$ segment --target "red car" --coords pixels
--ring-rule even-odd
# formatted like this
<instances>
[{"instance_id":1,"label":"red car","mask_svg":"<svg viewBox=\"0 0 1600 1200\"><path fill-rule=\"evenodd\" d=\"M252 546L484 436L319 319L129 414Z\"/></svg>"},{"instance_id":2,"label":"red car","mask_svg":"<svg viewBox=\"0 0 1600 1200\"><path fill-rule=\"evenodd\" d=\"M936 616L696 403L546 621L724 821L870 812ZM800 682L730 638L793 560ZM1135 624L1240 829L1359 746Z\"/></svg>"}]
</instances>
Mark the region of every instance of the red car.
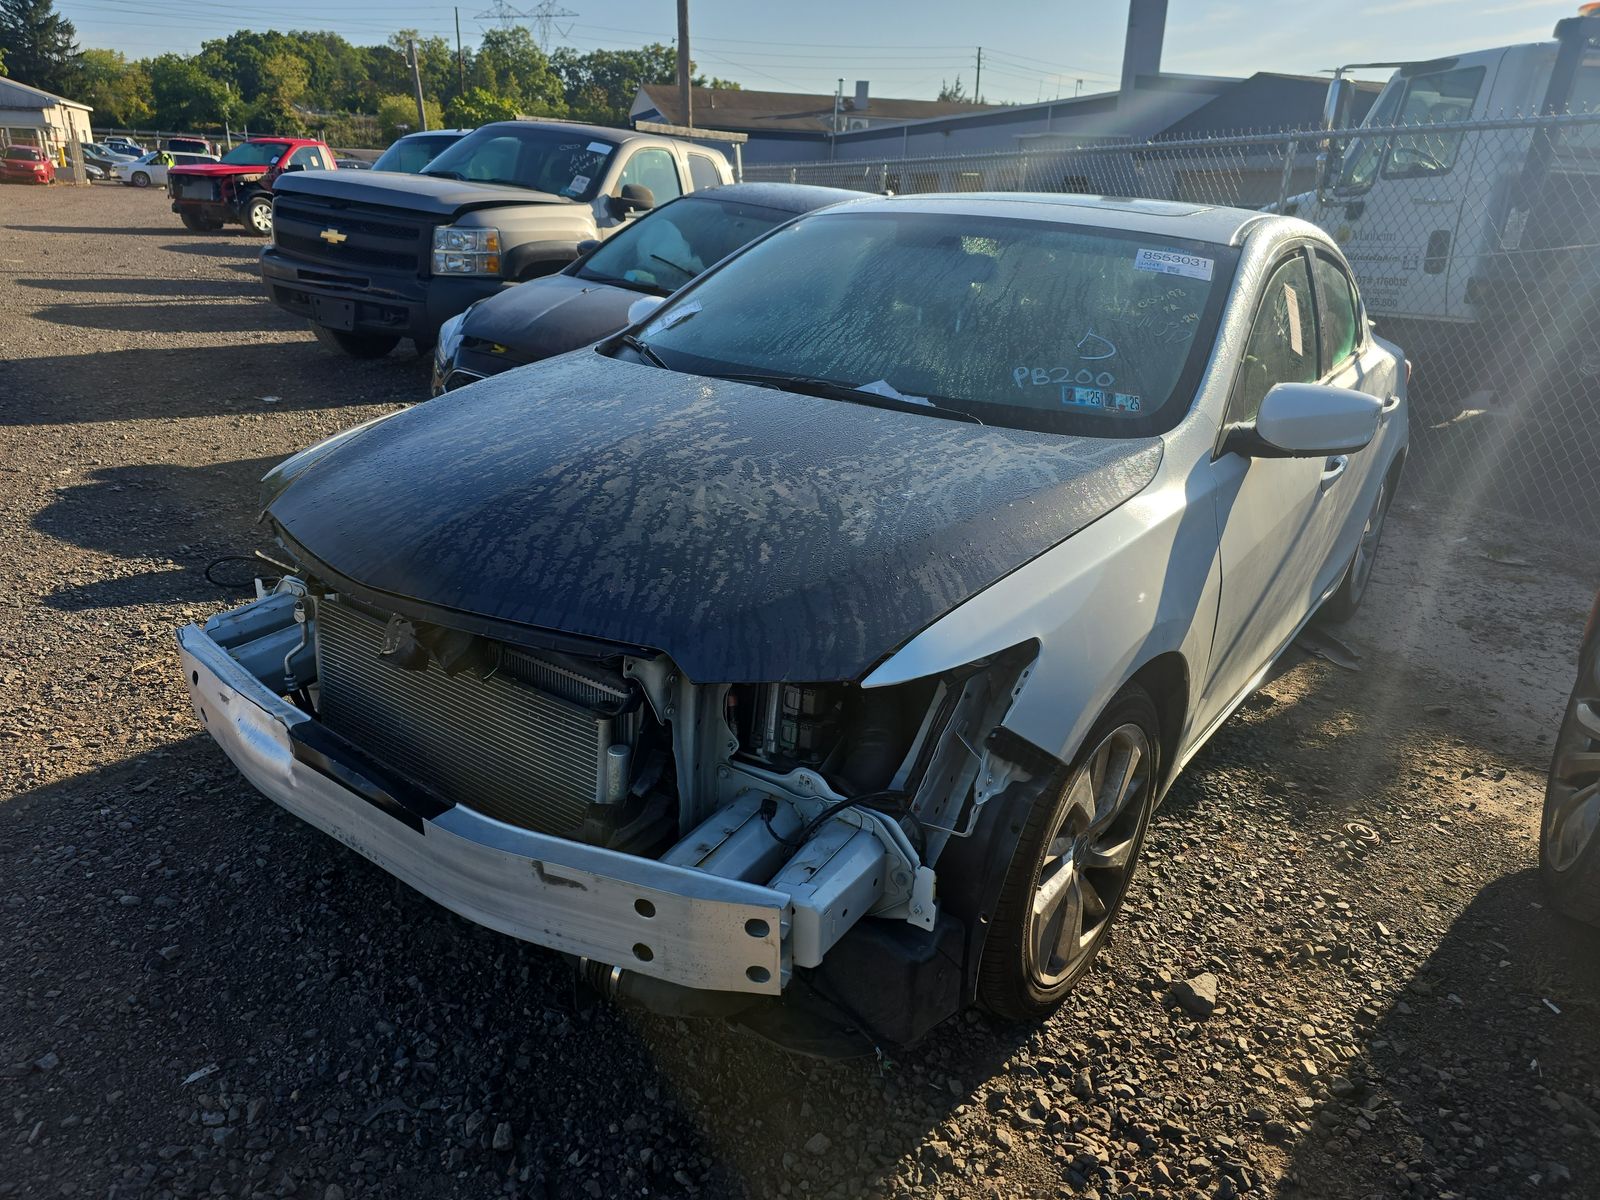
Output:
<instances>
[{"instance_id":1,"label":"red car","mask_svg":"<svg viewBox=\"0 0 1600 1200\"><path fill-rule=\"evenodd\" d=\"M174 167L168 170L167 183L173 211L179 215L187 229L196 232L212 232L229 223L243 225L249 233L268 238L272 231L272 183L286 171L336 169L335 156L329 147L320 141L298 138L254 138L235 147L217 162Z\"/></svg>"},{"instance_id":2,"label":"red car","mask_svg":"<svg viewBox=\"0 0 1600 1200\"><path fill-rule=\"evenodd\" d=\"M10 146L0 158L0 180L5 182L54 183L56 173L54 164L45 152L37 148L24 146Z\"/></svg>"}]
</instances>

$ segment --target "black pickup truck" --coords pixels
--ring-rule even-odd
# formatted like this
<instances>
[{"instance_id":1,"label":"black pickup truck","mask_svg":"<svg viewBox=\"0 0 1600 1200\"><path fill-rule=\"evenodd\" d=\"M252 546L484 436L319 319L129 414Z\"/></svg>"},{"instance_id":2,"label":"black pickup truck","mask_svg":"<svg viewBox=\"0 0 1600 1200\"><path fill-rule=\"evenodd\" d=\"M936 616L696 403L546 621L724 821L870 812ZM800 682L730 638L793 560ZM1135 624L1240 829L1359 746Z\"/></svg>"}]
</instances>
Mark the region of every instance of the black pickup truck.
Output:
<instances>
[{"instance_id":1,"label":"black pickup truck","mask_svg":"<svg viewBox=\"0 0 1600 1200\"><path fill-rule=\"evenodd\" d=\"M578 257L580 244L602 240L640 213L689 191L733 182L729 163L716 149L645 133L552 121L512 121L485 125L439 154L420 174L317 172L283 176L275 186L272 244L262 252L261 273L275 303L312 321L319 338L357 357L381 357L407 337L421 349L431 346L442 323L475 301L522 281L556 272Z\"/></svg>"}]
</instances>

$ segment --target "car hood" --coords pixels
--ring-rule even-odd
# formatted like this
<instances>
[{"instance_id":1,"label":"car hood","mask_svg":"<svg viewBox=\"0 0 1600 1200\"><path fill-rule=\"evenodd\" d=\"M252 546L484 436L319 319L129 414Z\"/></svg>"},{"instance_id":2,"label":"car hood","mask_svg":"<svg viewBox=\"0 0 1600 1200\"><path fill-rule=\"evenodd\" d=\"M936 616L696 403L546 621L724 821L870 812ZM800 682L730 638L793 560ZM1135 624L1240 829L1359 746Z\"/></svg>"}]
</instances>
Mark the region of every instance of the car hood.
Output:
<instances>
[{"instance_id":1,"label":"car hood","mask_svg":"<svg viewBox=\"0 0 1600 1200\"><path fill-rule=\"evenodd\" d=\"M338 201L386 206L444 216L476 208L504 205L550 204L569 205L577 202L551 193L504 185L496 185L393 172L332 171L298 172L280 176L273 185L277 194L303 194Z\"/></svg>"},{"instance_id":2,"label":"car hood","mask_svg":"<svg viewBox=\"0 0 1600 1200\"><path fill-rule=\"evenodd\" d=\"M628 308L642 296L638 291L588 281L566 274L557 274L523 283L473 305L462 327L462 336L506 347L501 356L509 362L525 363L551 357L586 345L626 326Z\"/></svg>"},{"instance_id":3,"label":"car hood","mask_svg":"<svg viewBox=\"0 0 1600 1200\"><path fill-rule=\"evenodd\" d=\"M933 620L1138 493L1153 477L1161 456L1160 439L1083 439L975 425L622 363L587 349L478 383L377 423L311 463L267 509L289 548L356 588L425 605L437 623L480 629L484 621L662 650L700 682L855 679Z\"/></svg>"}]
</instances>

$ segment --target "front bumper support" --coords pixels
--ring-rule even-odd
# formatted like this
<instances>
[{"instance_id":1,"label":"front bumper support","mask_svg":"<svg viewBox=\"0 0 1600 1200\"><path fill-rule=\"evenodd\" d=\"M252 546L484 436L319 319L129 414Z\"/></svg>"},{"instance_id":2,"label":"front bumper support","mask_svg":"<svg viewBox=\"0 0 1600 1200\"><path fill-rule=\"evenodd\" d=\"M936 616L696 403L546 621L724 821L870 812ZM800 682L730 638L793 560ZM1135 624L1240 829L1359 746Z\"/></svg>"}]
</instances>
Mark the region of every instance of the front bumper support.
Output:
<instances>
[{"instance_id":1,"label":"front bumper support","mask_svg":"<svg viewBox=\"0 0 1600 1200\"><path fill-rule=\"evenodd\" d=\"M214 639L212 623L189 625L178 632L184 676L198 719L249 781L286 810L345 844L420 892L469 920L526 941L691 988L765 995L779 995L789 972L786 940L793 916L790 896L766 887L533 832L496 821L466 807L409 795L402 781L387 780L360 754L254 677Z\"/></svg>"}]
</instances>

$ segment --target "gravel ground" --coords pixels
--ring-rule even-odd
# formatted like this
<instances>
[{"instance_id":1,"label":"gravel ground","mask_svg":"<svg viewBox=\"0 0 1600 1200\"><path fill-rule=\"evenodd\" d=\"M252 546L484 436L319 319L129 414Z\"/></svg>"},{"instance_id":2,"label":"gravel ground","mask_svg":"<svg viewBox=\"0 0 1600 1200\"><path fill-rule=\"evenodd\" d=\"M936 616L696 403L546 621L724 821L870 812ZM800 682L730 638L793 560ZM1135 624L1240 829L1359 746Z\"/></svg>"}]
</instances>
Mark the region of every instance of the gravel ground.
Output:
<instances>
[{"instance_id":1,"label":"gravel ground","mask_svg":"<svg viewBox=\"0 0 1600 1200\"><path fill-rule=\"evenodd\" d=\"M458 921L256 795L196 729L177 677L172 629L230 602L200 571L209 558L258 546L251 500L264 466L325 434L422 395L426 364L402 356L367 364L332 356L262 298L248 237L185 234L158 195L106 188L0 189L0 652L0 1196L704 1196L1600 1196L1600 936L1557 919L1543 905L1534 864L1541 781L1596 568L1581 544L1504 521L1428 512L1403 492L1365 611L1340 635L1361 657L1357 671L1298 654L1189 767L1159 817L1127 913L1100 965L1052 1021L1027 1029L966 1014L908 1053L840 1064L799 1059L724 1027L660 1020L589 1003L557 958Z\"/></svg>"}]
</instances>

